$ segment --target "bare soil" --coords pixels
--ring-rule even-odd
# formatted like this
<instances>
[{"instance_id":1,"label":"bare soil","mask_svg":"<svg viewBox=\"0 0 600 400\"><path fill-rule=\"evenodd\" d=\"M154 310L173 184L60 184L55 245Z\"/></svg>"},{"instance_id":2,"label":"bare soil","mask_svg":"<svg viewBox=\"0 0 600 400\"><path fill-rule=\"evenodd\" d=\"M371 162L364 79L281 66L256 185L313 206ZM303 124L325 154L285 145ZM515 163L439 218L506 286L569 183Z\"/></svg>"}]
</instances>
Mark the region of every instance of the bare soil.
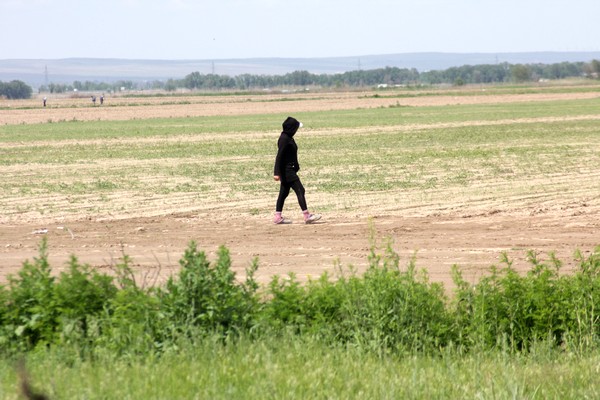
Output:
<instances>
[{"instance_id":1,"label":"bare soil","mask_svg":"<svg viewBox=\"0 0 600 400\"><path fill-rule=\"evenodd\" d=\"M564 270L569 271L577 265L573 255L577 248L586 256L600 243L600 195L581 190L564 193L548 193L535 198L517 193L502 198L500 203L469 193L441 194L445 198L421 202L417 199L397 205L393 199L403 193L375 194L356 199L360 212L338 211L324 214L322 220L312 225L304 225L292 195L285 207L292 224L272 225L270 210L278 191L274 184L272 196L259 199L256 206L267 211L252 215L241 198L226 202L217 196L214 201L199 205L192 200L168 195L151 199L141 199L132 194L124 194L111 213L91 215L86 211L51 216L15 215L0 217L0 282L18 271L24 260L36 257L42 236L48 238L51 265L56 272L63 270L70 256L75 255L80 261L109 272L124 254L130 257L140 283L148 285L162 282L179 269L178 261L191 239L213 259L218 246L224 245L230 250L234 268L241 277L254 258L259 258L258 280L265 283L275 274L285 275L292 271L301 280L319 277L325 270L332 275L347 273L350 264L360 272L367 267L371 237L376 237L380 253L385 246L384 238L390 238L403 266L415 255L417 267L426 269L432 281L442 282L451 289L451 268L455 263L462 267L466 279L475 280L485 274L489 266L499 263L501 253L506 252L520 271L530 268L526 258L527 250L533 250L546 259L551 251L564 263ZM70 120L111 120L156 117L257 113L273 113L366 107L360 93L313 94L299 101L233 103L225 98L210 98L210 102L195 102L198 98L190 98L189 104L160 104L126 105L107 107L69 107L65 105L82 99L66 99L62 107L20 110L0 109L0 122L10 124ZM421 105L543 100L598 97L598 93L573 93L496 96L429 97L402 99L400 103L417 106ZM589 187L589 181L600 177L581 174L553 178L575 188ZM332 201L306 185L309 205ZM398 99L369 99L368 107L396 104ZM25 208L39 198L15 198ZM118 209L130 210L119 214Z\"/></svg>"},{"instance_id":2,"label":"bare soil","mask_svg":"<svg viewBox=\"0 0 600 400\"><path fill-rule=\"evenodd\" d=\"M420 106L466 104L473 104L561 100L595 98L599 97L600 92L560 93L535 93L516 95L494 95L488 94L460 96L446 94L401 98L391 96L383 97L374 97L375 92L335 92L331 93L300 93L277 95L220 96L193 96L169 98L156 97L142 98L108 97L102 106L93 104L89 98L71 98L58 95L54 98L49 98L47 107L41 107L41 99L15 100L0 100L0 124L42 123L68 121L122 120L156 118L212 116L217 115L283 114L302 112L397 106Z\"/></svg>"}]
</instances>

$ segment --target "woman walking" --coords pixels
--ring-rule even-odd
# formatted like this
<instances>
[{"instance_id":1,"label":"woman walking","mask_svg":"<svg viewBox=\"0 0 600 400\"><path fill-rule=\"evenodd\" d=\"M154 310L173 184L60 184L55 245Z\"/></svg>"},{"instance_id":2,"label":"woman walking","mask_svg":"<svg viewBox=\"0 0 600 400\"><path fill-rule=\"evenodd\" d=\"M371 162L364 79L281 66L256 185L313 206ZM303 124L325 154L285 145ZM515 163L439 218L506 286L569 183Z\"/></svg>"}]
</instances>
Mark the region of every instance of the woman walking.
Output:
<instances>
[{"instance_id":1,"label":"woman walking","mask_svg":"<svg viewBox=\"0 0 600 400\"><path fill-rule=\"evenodd\" d=\"M280 188L277 200L274 221L275 224L281 224L286 222L282 214L285 201L291 189L295 192L299 204L302 211L305 223L309 224L318 220L322 217L317 214L311 214L308 210L307 203L305 197L305 190L297 173L300 168L297 156L298 148L293 137L302 125L299 121L292 117L288 117L282 124L283 130L278 141L278 150L275 162L274 171L274 180L280 182Z\"/></svg>"}]
</instances>

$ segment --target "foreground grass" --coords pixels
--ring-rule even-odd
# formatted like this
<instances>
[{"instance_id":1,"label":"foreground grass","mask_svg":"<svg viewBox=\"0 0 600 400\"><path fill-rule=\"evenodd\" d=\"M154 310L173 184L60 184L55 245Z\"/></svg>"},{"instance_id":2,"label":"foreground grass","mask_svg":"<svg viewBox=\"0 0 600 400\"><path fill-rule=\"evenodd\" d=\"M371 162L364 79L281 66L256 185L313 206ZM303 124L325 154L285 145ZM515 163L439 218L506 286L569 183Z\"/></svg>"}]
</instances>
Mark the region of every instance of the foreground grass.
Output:
<instances>
[{"instance_id":1,"label":"foreground grass","mask_svg":"<svg viewBox=\"0 0 600 400\"><path fill-rule=\"evenodd\" d=\"M597 309L600 278L600 247L586 259L582 257L579 270L573 275L559 275L560 260L546 264L531 254L532 270L523 277L506 265L502 270L492 266L490 274L473 285L461 280L459 271L455 269L456 293L452 300L443 296L441 284L429 283L425 272L416 273L414 265L400 270L398 255L388 246L382 254L374 246L369 255L371 265L367 273L331 281L326 275L303 286L293 279L274 278L262 291L249 274L243 284L235 280L228 251L223 247L213 264L191 243L180 262L182 270L163 287L146 291L136 287L124 264L117 282L72 260L70 271L52 279L44 242L39 257L28 263L7 288L0 287L0 397L16 398L16 363L22 356L33 384L53 398L119 399L158 398L303 398L343 399L350 398L545 398L567 399L596 398L600 391L600 358Z\"/></svg>"},{"instance_id":2,"label":"foreground grass","mask_svg":"<svg viewBox=\"0 0 600 400\"><path fill-rule=\"evenodd\" d=\"M95 361L79 361L67 352L45 352L29 355L26 360L29 375L34 386L54 398L111 399L291 399L437 399L493 398L498 399L569 399L598 398L600 394L600 353L580 355L548 349L541 346L528 355L509 355L500 351L462 355L449 351L435 357L421 355L377 357L348 348L326 346L319 342L294 338L280 338L257 341L241 341L224 345L215 340L207 339L192 346L188 345L159 358L117 359L101 356ZM0 398L17 400L15 361L5 360L0 365Z\"/></svg>"}]
</instances>

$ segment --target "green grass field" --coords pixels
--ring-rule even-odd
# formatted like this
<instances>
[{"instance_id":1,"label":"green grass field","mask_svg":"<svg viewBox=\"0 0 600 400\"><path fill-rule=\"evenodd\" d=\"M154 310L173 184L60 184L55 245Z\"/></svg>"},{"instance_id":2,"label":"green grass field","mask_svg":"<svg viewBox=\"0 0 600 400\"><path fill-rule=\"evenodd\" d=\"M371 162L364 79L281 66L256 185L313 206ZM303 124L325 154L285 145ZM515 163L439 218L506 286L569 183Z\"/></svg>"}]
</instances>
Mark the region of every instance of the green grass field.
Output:
<instances>
[{"instance_id":1,"label":"green grass field","mask_svg":"<svg viewBox=\"0 0 600 400\"><path fill-rule=\"evenodd\" d=\"M227 346L210 340L197 345L181 348L160 358L115 359L109 355L104 359L80 362L74 354L57 352L27 356L27 367L34 387L57 399L333 399L477 399L592 399L600 396L600 384L598 380L600 357L598 353L577 356L546 349L542 346L529 355L517 356L498 352L461 355L450 352L434 357L419 355L377 357L351 349L325 346L321 343L296 339L273 339L266 341L245 341ZM0 398L17 400L15 362L4 360L0 367Z\"/></svg>"}]
</instances>

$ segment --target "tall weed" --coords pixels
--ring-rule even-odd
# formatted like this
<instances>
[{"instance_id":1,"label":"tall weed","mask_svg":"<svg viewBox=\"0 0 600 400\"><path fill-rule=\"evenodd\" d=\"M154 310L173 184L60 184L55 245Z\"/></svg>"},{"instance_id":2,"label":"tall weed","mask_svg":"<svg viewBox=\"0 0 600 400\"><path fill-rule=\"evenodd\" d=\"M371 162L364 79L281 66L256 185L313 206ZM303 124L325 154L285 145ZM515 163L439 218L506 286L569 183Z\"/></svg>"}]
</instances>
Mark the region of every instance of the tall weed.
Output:
<instances>
[{"instance_id":1,"label":"tall weed","mask_svg":"<svg viewBox=\"0 0 600 400\"><path fill-rule=\"evenodd\" d=\"M426 273L416 273L414 258L410 262L405 272L400 269L398 256L389 242L383 255L378 255L375 248L371 248L370 266L362 277L352 273L349 277L342 276L332 283L326 273L318 279L301 286L292 274L286 281L275 276L269 285L268 298L263 310L266 320L274 327L317 336L333 341L375 352L395 350L412 351L430 350L446 344L452 339L452 321L445 307L446 301L442 285L428 282Z\"/></svg>"},{"instance_id":2,"label":"tall weed","mask_svg":"<svg viewBox=\"0 0 600 400\"><path fill-rule=\"evenodd\" d=\"M454 269L454 281L457 287L453 305L457 330L463 344L487 348L506 347L511 351L529 350L534 343L545 341L557 346L575 346L592 345L598 338L598 319L596 309L599 300L600 280L600 248L596 248L589 258L583 258L579 252L579 269L573 274L560 274L561 263L551 253L547 262L541 261L535 253L530 251L527 256L532 268L526 275L518 274L505 254L502 259L503 267L492 266L489 275L472 285L464 281L458 269Z\"/></svg>"},{"instance_id":3,"label":"tall weed","mask_svg":"<svg viewBox=\"0 0 600 400\"><path fill-rule=\"evenodd\" d=\"M94 345L99 348L108 351L115 356L145 354L162 351L165 341L163 331L168 322L160 312L160 303L154 287L147 288L138 286L131 270L129 257L124 255L121 261L115 265L116 279L118 291L105 305L105 312L98 320L102 333L96 337Z\"/></svg>"},{"instance_id":4,"label":"tall weed","mask_svg":"<svg viewBox=\"0 0 600 400\"><path fill-rule=\"evenodd\" d=\"M111 277L94 271L89 265L81 265L73 255L70 260L68 271L61 273L58 278L51 275L51 269L48 261L47 242L44 238L40 245L38 258L34 258L33 262L26 261L16 277L9 277L9 285L4 300L3 324L0 328L2 342L10 343L7 347L19 350L25 350L40 346L50 345L55 343L88 340L90 335L90 322L103 313L107 304L118 292Z\"/></svg>"},{"instance_id":5,"label":"tall weed","mask_svg":"<svg viewBox=\"0 0 600 400\"><path fill-rule=\"evenodd\" d=\"M253 314L257 305L256 291L258 286L254 279L253 274L257 267L256 261L247 271L247 277L245 282L241 284L236 282L235 275L231 268L231 261L229 252L223 245L219 248L216 261L212 264L208 260L205 253L197 249L196 243L192 241L187 248L183 257L180 261L181 269L177 277L168 279L164 289L159 291L159 300L161 304L161 311L172 323L175 331L186 331L198 327L211 331L218 331L229 334L241 329L248 329L253 323Z\"/></svg>"},{"instance_id":6,"label":"tall weed","mask_svg":"<svg viewBox=\"0 0 600 400\"><path fill-rule=\"evenodd\" d=\"M32 262L28 260L24 262L23 266L16 276L8 276L8 291L5 297L4 310L4 320L1 328L2 342L6 343L6 347L21 350L31 349L40 343L51 343L54 339L55 332L58 326L57 313L54 295L54 286L55 278L51 276L51 269L48 261L47 244L45 238L39 246L39 258L34 258Z\"/></svg>"}]
</instances>

